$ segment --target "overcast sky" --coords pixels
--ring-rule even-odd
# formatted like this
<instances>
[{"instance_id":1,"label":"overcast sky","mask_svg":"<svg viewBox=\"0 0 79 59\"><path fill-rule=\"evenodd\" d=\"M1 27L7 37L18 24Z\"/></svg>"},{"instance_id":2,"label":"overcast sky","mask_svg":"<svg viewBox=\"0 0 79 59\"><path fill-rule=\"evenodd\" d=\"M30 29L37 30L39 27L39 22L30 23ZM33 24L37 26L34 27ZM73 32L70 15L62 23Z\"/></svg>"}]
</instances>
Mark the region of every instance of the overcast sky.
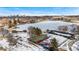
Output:
<instances>
[{"instance_id":1,"label":"overcast sky","mask_svg":"<svg viewBox=\"0 0 79 59\"><path fill-rule=\"evenodd\" d=\"M16 14L21 15L79 15L79 8L75 7L0 7L0 16L7 15L18 15Z\"/></svg>"}]
</instances>

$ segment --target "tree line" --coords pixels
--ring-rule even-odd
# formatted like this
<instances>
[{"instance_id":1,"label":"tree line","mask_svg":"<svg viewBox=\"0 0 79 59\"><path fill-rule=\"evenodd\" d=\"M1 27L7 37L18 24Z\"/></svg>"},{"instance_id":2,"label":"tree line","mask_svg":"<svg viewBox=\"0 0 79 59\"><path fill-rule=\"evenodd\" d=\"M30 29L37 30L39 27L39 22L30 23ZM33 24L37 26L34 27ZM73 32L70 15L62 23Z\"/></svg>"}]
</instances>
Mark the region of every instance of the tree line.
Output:
<instances>
[{"instance_id":1,"label":"tree line","mask_svg":"<svg viewBox=\"0 0 79 59\"><path fill-rule=\"evenodd\" d=\"M15 26L19 23L20 23L20 20L18 18L16 21L15 17L13 20L9 20L8 23L8 27L11 28Z\"/></svg>"}]
</instances>

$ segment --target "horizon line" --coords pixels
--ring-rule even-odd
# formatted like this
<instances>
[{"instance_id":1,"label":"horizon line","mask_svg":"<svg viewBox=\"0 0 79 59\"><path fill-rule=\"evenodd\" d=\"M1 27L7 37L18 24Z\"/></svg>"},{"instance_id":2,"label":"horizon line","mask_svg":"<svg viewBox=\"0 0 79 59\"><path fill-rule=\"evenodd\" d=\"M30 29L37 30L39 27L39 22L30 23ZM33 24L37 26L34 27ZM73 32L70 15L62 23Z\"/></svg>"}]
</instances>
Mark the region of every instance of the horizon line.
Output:
<instances>
[{"instance_id":1,"label":"horizon line","mask_svg":"<svg viewBox=\"0 0 79 59\"><path fill-rule=\"evenodd\" d=\"M0 15L1 16L78 16L79 14L63 14L65 15L57 14L12 14L8 15Z\"/></svg>"}]
</instances>

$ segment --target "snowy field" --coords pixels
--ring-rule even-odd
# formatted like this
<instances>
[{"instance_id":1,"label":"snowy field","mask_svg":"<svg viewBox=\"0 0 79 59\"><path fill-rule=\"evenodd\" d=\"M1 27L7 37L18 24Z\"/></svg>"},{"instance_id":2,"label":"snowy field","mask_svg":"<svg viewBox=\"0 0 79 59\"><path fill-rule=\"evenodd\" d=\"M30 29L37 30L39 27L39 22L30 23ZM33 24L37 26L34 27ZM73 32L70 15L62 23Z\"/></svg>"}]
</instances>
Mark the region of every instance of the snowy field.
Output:
<instances>
[{"instance_id":1,"label":"snowy field","mask_svg":"<svg viewBox=\"0 0 79 59\"><path fill-rule=\"evenodd\" d=\"M25 32L19 32L17 33L12 33L14 39L15 38L16 39L18 43L17 42L16 46L9 46L9 42L7 42L7 38L2 40L0 40L0 46L1 46L10 51L46 51L42 46L35 44L31 42L29 44L28 38L30 37L27 32L23 33ZM28 30L28 27L31 26L40 28L42 30L48 30L46 29L53 30L57 30L59 26L64 26L62 25L69 26L69 27L69 29L73 29L70 27L71 24L72 26L72 23L60 21L45 21L41 22L32 24L24 24L15 26L18 27L14 29L17 30L22 30L20 31L24 30ZM61 36L50 34L46 34L51 37L47 38L49 39L56 38L58 43L59 47L62 47L64 44L65 42L66 44L69 39L66 38ZM59 32L59 34L60 34L60 33ZM65 47L66 47L66 46L65 45ZM63 48L64 48L64 47L63 46ZM66 50L67 50L67 49L66 48Z\"/></svg>"},{"instance_id":2,"label":"snowy field","mask_svg":"<svg viewBox=\"0 0 79 59\"><path fill-rule=\"evenodd\" d=\"M44 48L36 44L32 45L34 44L30 44L28 40L29 36L27 33L15 33L13 34L16 39L16 35L17 37L18 35L17 39L19 37L21 38L17 41L21 44L18 44L18 47L17 47L12 50L19 51L45 51L45 49L42 49Z\"/></svg>"},{"instance_id":3,"label":"snowy field","mask_svg":"<svg viewBox=\"0 0 79 59\"><path fill-rule=\"evenodd\" d=\"M21 37L21 42L20 39L17 41L23 45L17 44L19 46L17 47L12 48L12 51L47 51L41 46L36 44L32 45L34 44L29 44L28 37L29 39L29 35L26 33L16 33L18 34L15 33L13 34L16 39L16 36ZM56 39L58 43L59 47L68 40L68 39L61 36L54 35L50 34L47 35L51 37L47 39L49 39L49 40L53 38L57 38Z\"/></svg>"},{"instance_id":4,"label":"snowy field","mask_svg":"<svg viewBox=\"0 0 79 59\"><path fill-rule=\"evenodd\" d=\"M25 24L16 26L19 27L16 29L21 30L29 29L27 28L30 26L37 27L43 30L49 29L52 30L57 30L59 26L65 26L63 25L67 26L72 25L72 23L60 21L42 21L42 22L30 24ZM71 28L70 26L69 29Z\"/></svg>"}]
</instances>

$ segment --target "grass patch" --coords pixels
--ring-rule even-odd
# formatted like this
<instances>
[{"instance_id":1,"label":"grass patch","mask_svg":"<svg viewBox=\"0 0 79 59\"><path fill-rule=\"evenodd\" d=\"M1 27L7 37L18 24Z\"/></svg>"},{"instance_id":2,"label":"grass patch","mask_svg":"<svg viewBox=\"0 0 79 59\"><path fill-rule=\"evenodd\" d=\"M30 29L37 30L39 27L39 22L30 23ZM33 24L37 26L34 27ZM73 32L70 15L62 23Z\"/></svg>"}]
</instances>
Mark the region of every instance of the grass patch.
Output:
<instances>
[{"instance_id":1,"label":"grass patch","mask_svg":"<svg viewBox=\"0 0 79 59\"><path fill-rule=\"evenodd\" d=\"M7 38L7 36L4 36L0 35L0 40L3 39Z\"/></svg>"},{"instance_id":2,"label":"grass patch","mask_svg":"<svg viewBox=\"0 0 79 59\"><path fill-rule=\"evenodd\" d=\"M0 47L0 51L6 51L6 49L2 47Z\"/></svg>"}]
</instances>

